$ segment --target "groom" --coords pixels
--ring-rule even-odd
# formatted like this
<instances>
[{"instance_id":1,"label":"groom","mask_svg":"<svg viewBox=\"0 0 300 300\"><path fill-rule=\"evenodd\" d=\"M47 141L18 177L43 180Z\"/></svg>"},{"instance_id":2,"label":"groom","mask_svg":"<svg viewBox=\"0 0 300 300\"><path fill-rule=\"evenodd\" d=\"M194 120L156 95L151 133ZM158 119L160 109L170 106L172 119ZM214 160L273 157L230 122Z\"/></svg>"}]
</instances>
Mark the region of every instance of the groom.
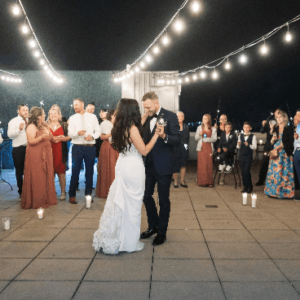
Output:
<instances>
[{"instance_id":1,"label":"groom","mask_svg":"<svg viewBox=\"0 0 300 300\"><path fill-rule=\"evenodd\" d=\"M180 145L181 141L178 119L175 113L166 110L160 106L158 96L153 92L148 92L142 97L143 106L145 110L145 114L142 121L143 125L144 133L143 137L145 144L148 144L154 134L156 129L159 130L160 137L151 151L145 158L146 178L144 199L144 203L147 211L148 221L148 229L141 234L141 239L146 239L157 233L153 243L154 246L163 244L166 240L166 234L169 220L170 210L170 200L169 198L172 173L179 172L180 166L177 165L176 147ZM157 182L160 212L158 216L157 208L153 196L155 185ZM157 125L157 121L163 119L166 123L163 125Z\"/></svg>"}]
</instances>

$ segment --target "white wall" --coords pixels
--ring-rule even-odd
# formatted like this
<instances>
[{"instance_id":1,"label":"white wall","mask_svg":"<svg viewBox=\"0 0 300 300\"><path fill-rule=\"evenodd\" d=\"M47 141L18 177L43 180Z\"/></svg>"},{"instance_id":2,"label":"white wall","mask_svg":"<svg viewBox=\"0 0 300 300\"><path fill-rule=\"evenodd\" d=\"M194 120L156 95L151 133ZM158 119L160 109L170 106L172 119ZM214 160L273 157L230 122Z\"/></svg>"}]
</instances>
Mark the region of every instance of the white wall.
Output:
<instances>
[{"instance_id":1,"label":"white wall","mask_svg":"<svg viewBox=\"0 0 300 300\"><path fill-rule=\"evenodd\" d=\"M122 98L131 98L136 99L139 103L142 115L143 113L141 100L144 94L148 92L154 92L158 95L159 101L161 106L166 109L172 111L176 113L179 111L179 94L181 91L181 85L177 85L177 79L175 84L164 85L158 84L158 79L162 78L162 76L169 76L165 80L165 84L169 80L171 82L177 78L178 71L172 72L140 72L135 74L129 78L123 80L122 85Z\"/></svg>"}]
</instances>

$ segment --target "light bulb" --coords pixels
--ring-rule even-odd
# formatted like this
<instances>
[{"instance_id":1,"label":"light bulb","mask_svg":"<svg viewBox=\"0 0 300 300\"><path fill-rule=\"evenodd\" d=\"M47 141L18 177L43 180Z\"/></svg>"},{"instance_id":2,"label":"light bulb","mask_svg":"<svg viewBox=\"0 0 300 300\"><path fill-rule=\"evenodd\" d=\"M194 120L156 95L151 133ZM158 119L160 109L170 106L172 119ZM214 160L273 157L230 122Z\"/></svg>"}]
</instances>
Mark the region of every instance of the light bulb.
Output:
<instances>
[{"instance_id":1,"label":"light bulb","mask_svg":"<svg viewBox=\"0 0 300 300\"><path fill-rule=\"evenodd\" d=\"M34 39L31 39L29 42L29 46L32 48L36 47L36 43Z\"/></svg>"},{"instance_id":2,"label":"light bulb","mask_svg":"<svg viewBox=\"0 0 300 300\"><path fill-rule=\"evenodd\" d=\"M135 72L137 73L141 70L140 69L137 65L135 68Z\"/></svg>"},{"instance_id":3,"label":"light bulb","mask_svg":"<svg viewBox=\"0 0 300 300\"><path fill-rule=\"evenodd\" d=\"M131 76L128 74L125 76L128 78Z\"/></svg>"},{"instance_id":4,"label":"light bulb","mask_svg":"<svg viewBox=\"0 0 300 300\"><path fill-rule=\"evenodd\" d=\"M242 54L239 58L240 63L245 64L247 62L247 58L245 54Z\"/></svg>"},{"instance_id":5,"label":"light bulb","mask_svg":"<svg viewBox=\"0 0 300 300\"><path fill-rule=\"evenodd\" d=\"M167 80L167 84L169 85L170 84L170 80Z\"/></svg>"},{"instance_id":6,"label":"light bulb","mask_svg":"<svg viewBox=\"0 0 300 300\"><path fill-rule=\"evenodd\" d=\"M165 82L164 78L163 80L162 78L161 83L164 84Z\"/></svg>"},{"instance_id":7,"label":"light bulb","mask_svg":"<svg viewBox=\"0 0 300 300\"><path fill-rule=\"evenodd\" d=\"M38 50L34 52L34 56L36 57L40 57L40 52Z\"/></svg>"},{"instance_id":8,"label":"light bulb","mask_svg":"<svg viewBox=\"0 0 300 300\"><path fill-rule=\"evenodd\" d=\"M180 84L182 83L182 79L180 77L178 80L179 85Z\"/></svg>"},{"instance_id":9,"label":"light bulb","mask_svg":"<svg viewBox=\"0 0 300 300\"><path fill-rule=\"evenodd\" d=\"M195 73L193 76L193 80L196 80L197 79L197 75Z\"/></svg>"},{"instance_id":10,"label":"light bulb","mask_svg":"<svg viewBox=\"0 0 300 300\"><path fill-rule=\"evenodd\" d=\"M46 70L47 71L49 67L46 65L45 67L44 65L44 70Z\"/></svg>"},{"instance_id":11,"label":"light bulb","mask_svg":"<svg viewBox=\"0 0 300 300\"><path fill-rule=\"evenodd\" d=\"M231 65L230 62L227 61L225 64L225 69L227 70L231 69Z\"/></svg>"},{"instance_id":12,"label":"light bulb","mask_svg":"<svg viewBox=\"0 0 300 300\"><path fill-rule=\"evenodd\" d=\"M12 10L14 15L16 16L20 15L21 10L20 9L19 5L14 5Z\"/></svg>"},{"instance_id":13,"label":"light bulb","mask_svg":"<svg viewBox=\"0 0 300 300\"><path fill-rule=\"evenodd\" d=\"M203 79L205 79L207 76L206 72L204 70L200 72L200 77Z\"/></svg>"},{"instance_id":14,"label":"light bulb","mask_svg":"<svg viewBox=\"0 0 300 300\"><path fill-rule=\"evenodd\" d=\"M189 77L186 77L185 80L185 82L189 82Z\"/></svg>"},{"instance_id":15,"label":"light bulb","mask_svg":"<svg viewBox=\"0 0 300 300\"><path fill-rule=\"evenodd\" d=\"M175 84L175 80L172 80L172 84Z\"/></svg>"},{"instance_id":16,"label":"light bulb","mask_svg":"<svg viewBox=\"0 0 300 300\"><path fill-rule=\"evenodd\" d=\"M130 72L130 75L133 75L134 73L132 69Z\"/></svg>"},{"instance_id":17,"label":"light bulb","mask_svg":"<svg viewBox=\"0 0 300 300\"><path fill-rule=\"evenodd\" d=\"M213 71L211 76L213 77L211 78L215 80L218 79L219 75L217 71L215 70Z\"/></svg>"},{"instance_id":18,"label":"light bulb","mask_svg":"<svg viewBox=\"0 0 300 300\"><path fill-rule=\"evenodd\" d=\"M22 27L22 31L25 35L26 34L29 32L29 29L27 25L23 25Z\"/></svg>"},{"instance_id":19,"label":"light bulb","mask_svg":"<svg viewBox=\"0 0 300 300\"><path fill-rule=\"evenodd\" d=\"M198 1L194 1L192 4L192 11L196 13L197 12L199 12L201 7L199 2Z\"/></svg>"},{"instance_id":20,"label":"light bulb","mask_svg":"<svg viewBox=\"0 0 300 300\"><path fill-rule=\"evenodd\" d=\"M151 55L147 54L145 58L147 62L151 62L152 60L152 59Z\"/></svg>"},{"instance_id":21,"label":"light bulb","mask_svg":"<svg viewBox=\"0 0 300 300\"><path fill-rule=\"evenodd\" d=\"M18 82L21 83L23 81L20 79L18 79Z\"/></svg>"},{"instance_id":22,"label":"light bulb","mask_svg":"<svg viewBox=\"0 0 300 300\"><path fill-rule=\"evenodd\" d=\"M161 51L160 50L158 46L155 46L153 50L154 53L157 54Z\"/></svg>"},{"instance_id":23,"label":"light bulb","mask_svg":"<svg viewBox=\"0 0 300 300\"><path fill-rule=\"evenodd\" d=\"M114 78L114 82L118 82L118 78Z\"/></svg>"},{"instance_id":24,"label":"light bulb","mask_svg":"<svg viewBox=\"0 0 300 300\"><path fill-rule=\"evenodd\" d=\"M178 19L175 23L174 26L174 28L177 30L175 31L181 32L183 30L184 26L183 22L182 21Z\"/></svg>"},{"instance_id":25,"label":"light bulb","mask_svg":"<svg viewBox=\"0 0 300 300\"><path fill-rule=\"evenodd\" d=\"M292 40L292 36L289 31L288 31L285 36L285 40L288 42L290 42Z\"/></svg>"},{"instance_id":26,"label":"light bulb","mask_svg":"<svg viewBox=\"0 0 300 300\"><path fill-rule=\"evenodd\" d=\"M44 59L41 59L40 62L41 65L44 65L45 63Z\"/></svg>"},{"instance_id":27,"label":"light bulb","mask_svg":"<svg viewBox=\"0 0 300 300\"><path fill-rule=\"evenodd\" d=\"M267 54L269 49L268 48L265 44L261 46L260 51L262 55L266 55Z\"/></svg>"},{"instance_id":28,"label":"light bulb","mask_svg":"<svg viewBox=\"0 0 300 300\"><path fill-rule=\"evenodd\" d=\"M157 82L159 85L161 82L161 80L159 78Z\"/></svg>"},{"instance_id":29,"label":"light bulb","mask_svg":"<svg viewBox=\"0 0 300 300\"><path fill-rule=\"evenodd\" d=\"M1 76L1 79L4 80L5 80L5 76Z\"/></svg>"},{"instance_id":30,"label":"light bulb","mask_svg":"<svg viewBox=\"0 0 300 300\"><path fill-rule=\"evenodd\" d=\"M170 41L168 36L166 35L165 35L162 40L162 41L164 45L168 45Z\"/></svg>"},{"instance_id":31,"label":"light bulb","mask_svg":"<svg viewBox=\"0 0 300 300\"><path fill-rule=\"evenodd\" d=\"M145 63L143 62L141 62L140 65L141 68L144 68L145 67Z\"/></svg>"}]
</instances>

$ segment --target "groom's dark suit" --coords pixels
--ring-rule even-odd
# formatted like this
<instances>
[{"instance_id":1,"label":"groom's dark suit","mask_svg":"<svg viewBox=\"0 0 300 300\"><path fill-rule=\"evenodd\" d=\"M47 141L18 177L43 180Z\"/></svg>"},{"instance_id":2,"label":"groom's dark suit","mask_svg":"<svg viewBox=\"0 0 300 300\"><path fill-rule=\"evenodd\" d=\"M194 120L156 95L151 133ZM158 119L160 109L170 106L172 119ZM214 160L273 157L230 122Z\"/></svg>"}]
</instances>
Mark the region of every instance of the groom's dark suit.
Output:
<instances>
[{"instance_id":1,"label":"groom's dark suit","mask_svg":"<svg viewBox=\"0 0 300 300\"><path fill-rule=\"evenodd\" d=\"M176 114L162 108L159 110L158 119L161 115L168 124L163 128L166 135L167 135L165 140L158 138L156 144L146 157L144 158L146 171L146 182L145 187L144 202L147 212L149 228L153 228L158 227L158 234L166 234L169 219L170 209L170 201L169 197L172 174L179 171L180 167L178 161L176 147L180 145L181 139L179 131L180 128ZM151 133L150 125L151 117L148 117L144 125L144 132L143 137L145 144L148 144L155 132L156 124ZM152 197L156 182L158 185L158 191L160 211L159 216L158 215L154 199Z\"/></svg>"}]
</instances>

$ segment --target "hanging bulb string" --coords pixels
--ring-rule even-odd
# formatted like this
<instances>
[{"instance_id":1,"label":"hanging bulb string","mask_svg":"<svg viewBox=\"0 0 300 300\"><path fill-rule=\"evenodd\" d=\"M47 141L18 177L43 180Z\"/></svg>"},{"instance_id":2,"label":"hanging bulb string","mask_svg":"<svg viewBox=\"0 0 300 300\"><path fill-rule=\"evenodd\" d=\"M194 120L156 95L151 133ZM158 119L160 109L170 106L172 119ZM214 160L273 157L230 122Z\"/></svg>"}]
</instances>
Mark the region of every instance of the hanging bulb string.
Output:
<instances>
[{"instance_id":1,"label":"hanging bulb string","mask_svg":"<svg viewBox=\"0 0 300 300\"><path fill-rule=\"evenodd\" d=\"M31 30L33 36L35 40L36 41L39 48L42 53L43 56L54 73L60 77L62 76L53 68L53 67L49 61L41 46L33 28L29 19L26 12L21 0L17 0L24 14L26 22L27 22Z\"/></svg>"},{"instance_id":2,"label":"hanging bulb string","mask_svg":"<svg viewBox=\"0 0 300 300\"><path fill-rule=\"evenodd\" d=\"M22 77L20 75L16 74L13 73L2 69L0 69L0 72L2 72L6 74L18 77Z\"/></svg>"},{"instance_id":3,"label":"hanging bulb string","mask_svg":"<svg viewBox=\"0 0 300 300\"><path fill-rule=\"evenodd\" d=\"M234 56L241 52L258 44L259 43L268 39L274 35L284 27L288 27L288 31L289 29L289 25L300 20L300 14L295 17L289 21L284 23L283 25L279 26L263 36L240 48L226 55L208 63L208 64L203 65L190 70L179 73L178 76L184 76L190 73L194 73L199 70L204 68L209 69L213 69L219 66L229 59L229 57Z\"/></svg>"},{"instance_id":4,"label":"hanging bulb string","mask_svg":"<svg viewBox=\"0 0 300 300\"><path fill-rule=\"evenodd\" d=\"M131 64L130 63L130 67L131 67L141 60L146 54L157 42L161 37L167 30L168 28L174 20L178 15L182 9L186 6L189 1L190 0L185 0L177 11L169 21L165 27L163 29L157 36L144 52ZM119 75L125 72L125 70L123 70L123 71L115 75Z\"/></svg>"}]
</instances>

